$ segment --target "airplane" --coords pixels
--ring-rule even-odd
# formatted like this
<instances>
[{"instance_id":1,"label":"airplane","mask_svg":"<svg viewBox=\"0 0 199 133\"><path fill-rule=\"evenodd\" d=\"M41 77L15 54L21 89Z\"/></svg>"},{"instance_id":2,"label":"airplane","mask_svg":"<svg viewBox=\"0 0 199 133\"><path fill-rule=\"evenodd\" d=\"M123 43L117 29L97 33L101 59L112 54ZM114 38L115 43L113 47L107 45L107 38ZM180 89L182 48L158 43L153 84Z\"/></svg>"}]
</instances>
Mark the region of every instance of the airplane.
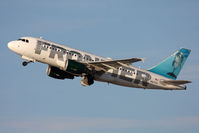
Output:
<instances>
[{"instance_id":1,"label":"airplane","mask_svg":"<svg viewBox=\"0 0 199 133\"><path fill-rule=\"evenodd\" d=\"M105 82L127 87L150 89L175 90L186 90L186 83L191 83L191 81L183 80L176 80L183 66L191 51L191 49L181 48L168 57L158 64L146 70L132 66L132 62L133 63L146 60L143 58L134 58L114 60L110 58L105 58L98 56L82 51L75 49L62 45L46 40L41 37L40 38L28 37L21 37L20 39L8 42L8 48L12 51L19 55L24 60L22 64L23 66L27 66L29 63L40 62L48 65L46 72L48 76L57 79L73 79L76 77L81 77L81 84L84 86L88 86L92 85L96 81Z\"/></svg>"}]
</instances>

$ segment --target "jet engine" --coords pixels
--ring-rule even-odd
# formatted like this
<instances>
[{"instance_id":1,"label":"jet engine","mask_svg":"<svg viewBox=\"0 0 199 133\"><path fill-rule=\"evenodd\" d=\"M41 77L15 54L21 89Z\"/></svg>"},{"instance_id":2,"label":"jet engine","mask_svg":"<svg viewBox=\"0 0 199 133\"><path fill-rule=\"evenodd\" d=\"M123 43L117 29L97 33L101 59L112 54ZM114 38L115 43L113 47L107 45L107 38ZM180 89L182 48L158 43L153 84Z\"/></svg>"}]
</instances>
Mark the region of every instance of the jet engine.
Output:
<instances>
[{"instance_id":1,"label":"jet engine","mask_svg":"<svg viewBox=\"0 0 199 133\"><path fill-rule=\"evenodd\" d=\"M70 79L74 79L74 75L71 74L60 69L59 68L48 65L46 73L47 73L47 75L53 78L60 79L66 79L64 78Z\"/></svg>"}]
</instances>

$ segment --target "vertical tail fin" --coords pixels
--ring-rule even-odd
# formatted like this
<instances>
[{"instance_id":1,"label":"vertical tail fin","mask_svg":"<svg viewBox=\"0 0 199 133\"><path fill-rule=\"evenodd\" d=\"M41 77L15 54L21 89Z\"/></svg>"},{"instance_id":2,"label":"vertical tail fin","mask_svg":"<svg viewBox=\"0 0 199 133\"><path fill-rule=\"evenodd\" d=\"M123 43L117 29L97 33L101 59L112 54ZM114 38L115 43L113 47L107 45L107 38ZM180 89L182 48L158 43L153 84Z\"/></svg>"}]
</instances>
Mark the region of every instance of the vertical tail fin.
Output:
<instances>
[{"instance_id":1,"label":"vertical tail fin","mask_svg":"<svg viewBox=\"0 0 199 133\"><path fill-rule=\"evenodd\" d=\"M154 66L151 69L147 70L157 74L161 75L168 78L175 79L176 79L182 68L191 51L190 49L182 48L178 50L164 60L158 64Z\"/></svg>"}]
</instances>

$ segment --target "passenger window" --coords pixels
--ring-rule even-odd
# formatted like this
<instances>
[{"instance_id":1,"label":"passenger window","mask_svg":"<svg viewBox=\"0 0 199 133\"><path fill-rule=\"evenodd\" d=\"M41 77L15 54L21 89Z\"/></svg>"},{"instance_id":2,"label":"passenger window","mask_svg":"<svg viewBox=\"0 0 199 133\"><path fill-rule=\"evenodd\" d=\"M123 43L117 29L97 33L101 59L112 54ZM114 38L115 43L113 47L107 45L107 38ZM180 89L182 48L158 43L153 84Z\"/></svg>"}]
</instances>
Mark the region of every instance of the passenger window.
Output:
<instances>
[{"instance_id":1,"label":"passenger window","mask_svg":"<svg viewBox=\"0 0 199 133\"><path fill-rule=\"evenodd\" d=\"M27 43L29 43L29 40L26 40Z\"/></svg>"},{"instance_id":2,"label":"passenger window","mask_svg":"<svg viewBox=\"0 0 199 133\"><path fill-rule=\"evenodd\" d=\"M99 61L99 58L95 58L95 61Z\"/></svg>"}]
</instances>

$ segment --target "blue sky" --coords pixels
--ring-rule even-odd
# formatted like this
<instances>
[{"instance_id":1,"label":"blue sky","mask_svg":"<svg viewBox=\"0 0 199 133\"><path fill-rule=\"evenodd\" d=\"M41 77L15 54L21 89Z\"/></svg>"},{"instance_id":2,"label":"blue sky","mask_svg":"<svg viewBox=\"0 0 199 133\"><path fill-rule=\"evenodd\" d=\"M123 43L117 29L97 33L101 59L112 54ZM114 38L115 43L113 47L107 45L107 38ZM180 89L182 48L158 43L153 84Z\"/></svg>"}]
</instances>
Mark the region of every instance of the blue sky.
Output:
<instances>
[{"instance_id":1,"label":"blue sky","mask_svg":"<svg viewBox=\"0 0 199 133\"><path fill-rule=\"evenodd\" d=\"M0 132L5 133L63 133L67 132L74 133L124 133L122 132L130 133L134 132L139 133L174 133L178 132L185 133L199 133L199 105L198 107L199 95L198 83L199 75L199 59L198 61L199 41L199 1L195 0L105 0L45 0L41 1L37 0L0 0L0 37L1 35L0 46L1 65L0 74ZM123 87L110 84L97 82L93 85L88 87L83 87L80 83L81 79L77 78L73 80L58 80L50 78L46 74L46 65L39 63L30 64L26 68L21 65L22 59L7 48L7 42L17 39L22 36L45 37L43 38L75 48L93 53L100 56L118 59L136 57L144 57L147 59L145 63L136 63L133 65L143 68L148 68L154 65L181 47L193 49L178 78L183 79L190 80L194 83L188 85L187 91L175 91L147 90Z\"/></svg>"}]
</instances>

